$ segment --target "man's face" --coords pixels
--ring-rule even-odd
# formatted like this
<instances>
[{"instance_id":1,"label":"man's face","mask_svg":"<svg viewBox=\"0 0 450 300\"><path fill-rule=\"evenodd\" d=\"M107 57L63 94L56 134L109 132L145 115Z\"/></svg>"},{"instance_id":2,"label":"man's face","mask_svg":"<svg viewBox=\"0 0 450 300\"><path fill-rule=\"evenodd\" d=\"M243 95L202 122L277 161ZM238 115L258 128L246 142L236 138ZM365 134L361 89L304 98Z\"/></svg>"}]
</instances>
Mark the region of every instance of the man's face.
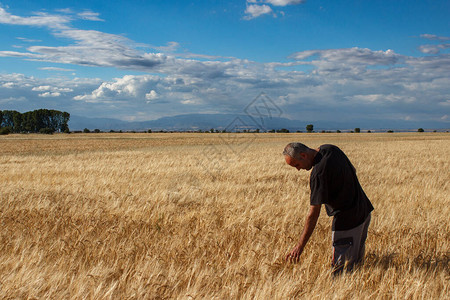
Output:
<instances>
[{"instance_id":1,"label":"man's face","mask_svg":"<svg viewBox=\"0 0 450 300\"><path fill-rule=\"evenodd\" d=\"M291 166L296 168L298 170L304 169L305 170L309 170L312 168L312 164L308 159L307 155L303 153L301 153L301 159L299 160L293 158L288 155L285 155L285 160L287 164Z\"/></svg>"}]
</instances>

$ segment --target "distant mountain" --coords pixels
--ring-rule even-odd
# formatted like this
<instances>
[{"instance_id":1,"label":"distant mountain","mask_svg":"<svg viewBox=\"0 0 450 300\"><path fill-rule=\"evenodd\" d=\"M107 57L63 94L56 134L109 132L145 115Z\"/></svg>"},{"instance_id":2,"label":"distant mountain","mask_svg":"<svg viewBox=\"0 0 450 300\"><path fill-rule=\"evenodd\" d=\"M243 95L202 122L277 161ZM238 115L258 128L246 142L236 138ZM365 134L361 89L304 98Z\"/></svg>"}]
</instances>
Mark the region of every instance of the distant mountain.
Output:
<instances>
[{"instance_id":1,"label":"distant mountain","mask_svg":"<svg viewBox=\"0 0 450 300\"><path fill-rule=\"evenodd\" d=\"M120 130L129 131L133 130L140 131L151 129L155 131L163 130L172 131L205 130L211 129L232 131L254 130L258 128L262 131L267 130L284 128L293 131L305 131L306 124L314 124L314 131L329 130L353 130L356 126L364 130L385 130L389 129L404 130L416 130L420 127L427 129L450 129L450 122L427 121L423 122L411 121L404 121L368 120L366 119L338 122L318 120L313 122L307 121L292 120L278 117L254 118L247 115L219 114L185 114L168 117L163 117L156 120L137 122L130 122L109 118L90 118L72 115L69 122L69 128L72 130L83 130L85 127L91 130L98 129L105 131L113 130L117 131Z\"/></svg>"},{"instance_id":2,"label":"distant mountain","mask_svg":"<svg viewBox=\"0 0 450 300\"><path fill-rule=\"evenodd\" d=\"M68 125L69 125L70 130L83 130L85 127L91 130L98 129L105 131L106 130L122 130L129 126L130 122L109 118L91 118L74 115L71 115Z\"/></svg>"},{"instance_id":3,"label":"distant mountain","mask_svg":"<svg viewBox=\"0 0 450 300\"><path fill-rule=\"evenodd\" d=\"M212 128L219 130L233 131L237 130L241 131L245 129L254 130L258 128L261 130L265 130L285 128L291 130L295 129L302 130L307 125L302 122L290 120L286 118L274 118L254 119L246 115L218 114L187 114L168 117L163 117L156 120L137 122L128 122L115 119L105 118L91 118L76 116L71 116L68 127L72 130L83 130L85 127L91 130L95 129L99 129L103 131L116 130L136 130L138 131L152 129L153 131L166 130L180 131L195 130L209 130Z\"/></svg>"}]
</instances>

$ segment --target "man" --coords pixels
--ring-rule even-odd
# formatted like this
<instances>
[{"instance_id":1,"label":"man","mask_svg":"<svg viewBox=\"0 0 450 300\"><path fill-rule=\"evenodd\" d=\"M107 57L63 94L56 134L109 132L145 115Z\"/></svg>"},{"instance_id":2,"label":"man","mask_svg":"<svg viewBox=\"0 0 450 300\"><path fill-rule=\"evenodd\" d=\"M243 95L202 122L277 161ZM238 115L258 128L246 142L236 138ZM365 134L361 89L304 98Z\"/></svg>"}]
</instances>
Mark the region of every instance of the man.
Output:
<instances>
[{"instance_id":1,"label":"man","mask_svg":"<svg viewBox=\"0 0 450 300\"><path fill-rule=\"evenodd\" d=\"M315 228L322 204L324 204L328 215L333 216L332 229L333 253L332 263L335 274L340 273L347 265L347 270L351 270L355 264L361 262L364 257L365 247L365 242L370 221L370 215L373 207L359 183L355 169L345 154L337 147L333 145L323 145L316 149L312 149L300 143L290 143L285 148L283 152L287 164L299 170L309 170L313 168L310 177L310 187L311 191L310 202L310 208L302 234L298 243L286 257L287 261L298 262L303 250Z\"/></svg>"}]
</instances>

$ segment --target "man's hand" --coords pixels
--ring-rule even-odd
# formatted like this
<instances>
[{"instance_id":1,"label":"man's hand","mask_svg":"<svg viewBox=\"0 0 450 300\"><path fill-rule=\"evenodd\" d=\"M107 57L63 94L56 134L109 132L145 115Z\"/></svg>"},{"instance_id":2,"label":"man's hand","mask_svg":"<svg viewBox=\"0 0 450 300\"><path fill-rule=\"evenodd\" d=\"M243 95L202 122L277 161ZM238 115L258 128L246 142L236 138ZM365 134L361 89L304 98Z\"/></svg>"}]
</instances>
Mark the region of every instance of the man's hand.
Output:
<instances>
[{"instance_id":1,"label":"man's hand","mask_svg":"<svg viewBox=\"0 0 450 300\"><path fill-rule=\"evenodd\" d=\"M296 263L299 262L301 254L302 254L303 250L300 246L302 245L296 245L298 246L294 247L290 253L286 255L286 259L287 263L288 261Z\"/></svg>"},{"instance_id":2,"label":"man's hand","mask_svg":"<svg viewBox=\"0 0 450 300\"><path fill-rule=\"evenodd\" d=\"M315 228L318 218L320 214L321 205L311 205L305 224L300 240L296 247L292 249L292 250L286 257L286 261L298 262L305 246Z\"/></svg>"}]
</instances>

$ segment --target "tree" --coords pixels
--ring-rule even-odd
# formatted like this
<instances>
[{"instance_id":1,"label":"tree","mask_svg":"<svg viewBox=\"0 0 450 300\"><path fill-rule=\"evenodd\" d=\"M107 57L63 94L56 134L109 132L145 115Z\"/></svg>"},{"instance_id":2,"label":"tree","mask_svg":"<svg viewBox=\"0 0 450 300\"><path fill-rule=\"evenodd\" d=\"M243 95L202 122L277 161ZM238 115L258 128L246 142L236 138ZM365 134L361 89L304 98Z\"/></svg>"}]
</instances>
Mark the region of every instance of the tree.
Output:
<instances>
[{"instance_id":1,"label":"tree","mask_svg":"<svg viewBox=\"0 0 450 300\"><path fill-rule=\"evenodd\" d=\"M9 131L12 132L21 132L22 124L22 117L21 113L18 112L13 110L4 110L2 113L2 122L0 123L0 127L9 127Z\"/></svg>"},{"instance_id":2,"label":"tree","mask_svg":"<svg viewBox=\"0 0 450 300\"><path fill-rule=\"evenodd\" d=\"M360 128L355 128L354 132L356 133L360 133Z\"/></svg>"},{"instance_id":3,"label":"tree","mask_svg":"<svg viewBox=\"0 0 450 300\"><path fill-rule=\"evenodd\" d=\"M90 133L90 130L88 128L84 128L83 132L86 133Z\"/></svg>"},{"instance_id":4,"label":"tree","mask_svg":"<svg viewBox=\"0 0 450 300\"><path fill-rule=\"evenodd\" d=\"M70 119L70 114L67 112L63 112L61 118L62 116L62 121L60 125L60 131L65 132L70 131L68 126L68 122Z\"/></svg>"},{"instance_id":5,"label":"tree","mask_svg":"<svg viewBox=\"0 0 450 300\"><path fill-rule=\"evenodd\" d=\"M0 135L9 135L7 134L11 133L10 127L3 127L1 128L0 129Z\"/></svg>"},{"instance_id":6,"label":"tree","mask_svg":"<svg viewBox=\"0 0 450 300\"><path fill-rule=\"evenodd\" d=\"M17 133L22 132L22 114L16 111L13 114L13 121L14 125L13 127L13 131Z\"/></svg>"},{"instance_id":7,"label":"tree","mask_svg":"<svg viewBox=\"0 0 450 300\"><path fill-rule=\"evenodd\" d=\"M419 127L418 132L424 132L424 129L422 128L420 128Z\"/></svg>"},{"instance_id":8,"label":"tree","mask_svg":"<svg viewBox=\"0 0 450 300\"><path fill-rule=\"evenodd\" d=\"M0 127L9 127L14 132L40 132L41 129L49 129L53 131L65 132L69 131L68 122L70 118L70 114L66 112L62 112L55 110L40 109L23 113L15 111L8 111L6 110L1 112Z\"/></svg>"},{"instance_id":9,"label":"tree","mask_svg":"<svg viewBox=\"0 0 450 300\"><path fill-rule=\"evenodd\" d=\"M309 133L313 132L314 128L313 124L308 124L306 127L306 131Z\"/></svg>"},{"instance_id":10,"label":"tree","mask_svg":"<svg viewBox=\"0 0 450 300\"><path fill-rule=\"evenodd\" d=\"M47 128L49 127L45 128L41 128L39 131L39 133L44 134L53 134L54 132L55 131L51 128Z\"/></svg>"},{"instance_id":11,"label":"tree","mask_svg":"<svg viewBox=\"0 0 450 300\"><path fill-rule=\"evenodd\" d=\"M8 110L4 110L2 113L2 122L0 125L0 127L10 127L11 129L14 128L14 117L13 117L15 113L19 113L16 111Z\"/></svg>"}]
</instances>

